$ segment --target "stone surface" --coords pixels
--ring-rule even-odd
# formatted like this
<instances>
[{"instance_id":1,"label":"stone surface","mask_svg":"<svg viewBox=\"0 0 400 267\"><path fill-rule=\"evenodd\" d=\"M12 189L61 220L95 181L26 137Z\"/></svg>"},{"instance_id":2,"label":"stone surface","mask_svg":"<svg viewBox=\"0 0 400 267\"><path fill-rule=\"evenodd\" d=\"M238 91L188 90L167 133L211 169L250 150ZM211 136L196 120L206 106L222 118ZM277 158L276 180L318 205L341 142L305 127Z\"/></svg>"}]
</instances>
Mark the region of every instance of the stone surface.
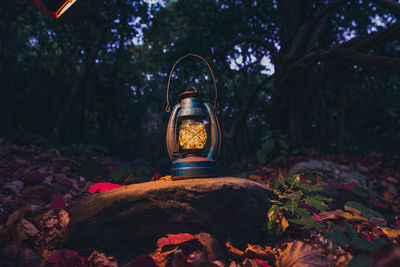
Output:
<instances>
[{"instance_id":1,"label":"stone surface","mask_svg":"<svg viewBox=\"0 0 400 267\"><path fill-rule=\"evenodd\" d=\"M313 173L317 174L321 176L326 180L333 180L343 184L354 182L360 187L366 189L370 189L372 186L368 177L362 174L358 171L347 166L327 161L311 160L297 163L289 169L288 174L289 175L305 173Z\"/></svg>"},{"instance_id":2,"label":"stone surface","mask_svg":"<svg viewBox=\"0 0 400 267\"><path fill-rule=\"evenodd\" d=\"M229 177L222 178L192 179L173 181L159 181L136 184L106 192L92 195L71 206L68 210L71 220L67 230L68 233L64 243L76 249L83 249L94 248L108 250L139 249L143 251L147 249L154 249L158 239L168 234L187 232L193 234L201 232L207 232L213 235L221 242L225 242L229 238L236 243L253 242L265 242L267 237L265 229L267 218L267 212L270 205L269 200L275 196L270 190L260 184L244 179Z\"/></svg>"}]
</instances>

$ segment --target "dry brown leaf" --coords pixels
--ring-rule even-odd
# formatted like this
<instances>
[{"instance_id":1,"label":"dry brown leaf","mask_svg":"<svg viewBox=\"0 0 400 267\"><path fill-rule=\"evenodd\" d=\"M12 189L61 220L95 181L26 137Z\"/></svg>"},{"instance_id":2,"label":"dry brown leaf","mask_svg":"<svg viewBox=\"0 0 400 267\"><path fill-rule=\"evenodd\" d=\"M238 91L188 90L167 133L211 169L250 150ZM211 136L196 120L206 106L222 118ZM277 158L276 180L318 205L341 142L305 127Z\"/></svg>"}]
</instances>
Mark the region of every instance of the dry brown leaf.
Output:
<instances>
[{"instance_id":1,"label":"dry brown leaf","mask_svg":"<svg viewBox=\"0 0 400 267\"><path fill-rule=\"evenodd\" d=\"M47 249L54 249L61 240L65 233L70 219L68 213L63 210L58 211L53 210L43 215L41 221L40 233L39 231L38 236L35 242L36 247L40 250Z\"/></svg>"},{"instance_id":2,"label":"dry brown leaf","mask_svg":"<svg viewBox=\"0 0 400 267\"><path fill-rule=\"evenodd\" d=\"M22 220L21 218L21 223L23 226L25 230L25 233L29 235L30 236L35 236L39 231L31 222L23 218Z\"/></svg>"},{"instance_id":3,"label":"dry brown leaf","mask_svg":"<svg viewBox=\"0 0 400 267\"><path fill-rule=\"evenodd\" d=\"M17 210L8 216L8 221L7 219L6 225L9 226L16 222L19 218L21 218L23 214L23 210L22 209L18 209L20 210Z\"/></svg>"},{"instance_id":4,"label":"dry brown leaf","mask_svg":"<svg viewBox=\"0 0 400 267\"><path fill-rule=\"evenodd\" d=\"M391 192L389 191L387 191L383 193L383 195L384 199L390 203L392 203L394 200L394 198Z\"/></svg>"},{"instance_id":5,"label":"dry brown leaf","mask_svg":"<svg viewBox=\"0 0 400 267\"><path fill-rule=\"evenodd\" d=\"M337 209L339 210L324 212L323 211L319 213L319 217L323 220L336 219L343 218L352 221L368 221L368 219L364 217Z\"/></svg>"},{"instance_id":6,"label":"dry brown leaf","mask_svg":"<svg viewBox=\"0 0 400 267\"><path fill-rule=\"evenodd\" d=\"M245 251L245 254L246 258L261 259L267 260L270 262L275 262L276 258L276 251L274 250L270 247L265 247L265 248L259 245L254 245L248 244L248 246Z\"/></svg>"},{"instance_id":7,"label":"dry brown leaf","mask_svg":"<svg viewBox=\"0 0 400 267\"><path fill-rule=\"evenodd\" d=\"M344 210L347 211L351 212L356 215L361 216L362 216L362 212L359 210L354 208L347 205L344 205Z\"/></svg>"},{"instance_id":8,"label":"dry brown leaf","mask_svg":"<svg viewBox=\"0 0 400 267\"><path fill-rule=\"evenodd\" d=\"M324 251L320 248L316 246L304 243L304 242L298 240L290 242L284 243L278 250L279 255L276 261L276 266L281 267L298 267L319 266L323 267L330 266L332 262L332 257L324 255Z\"/></svg>"},{"instance_id":9,"label":"dry brown leaf","mask_svg":"<svg viewBox=\"0 0 400 267\"><path fill-rule=\"evenodd\" d=\"M234 245L230 244L232 243L228 241L226 243L226 247L228 248L230 253L236 258L241 259L239 260L244 260L245 258L244 256L245 252L238 249L232 246Z\"/></svg>"},{"instance_id":10,"label":"dry brown leaf","mask_svg":"<svg viewBox=\"0 0 400 267\"><path fill-rule=\"evenodd\" d=\"M94 250L87 259L89 267L118 267L117 261L115 260L110 259L103 253L101 253L96 250Z\"/></svg>"}]
</instances>

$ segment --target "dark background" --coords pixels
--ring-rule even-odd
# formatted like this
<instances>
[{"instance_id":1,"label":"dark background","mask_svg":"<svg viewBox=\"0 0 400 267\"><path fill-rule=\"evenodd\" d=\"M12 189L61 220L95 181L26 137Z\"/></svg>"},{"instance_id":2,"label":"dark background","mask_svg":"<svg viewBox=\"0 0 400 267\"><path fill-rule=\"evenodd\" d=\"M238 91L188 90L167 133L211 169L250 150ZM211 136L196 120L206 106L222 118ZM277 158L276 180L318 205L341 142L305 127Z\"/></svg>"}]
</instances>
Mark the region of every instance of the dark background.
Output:
<instances>
[{"instance_id":1,"label":"dark background","mask_svg":"<svg viewBox=\"0 0 400 267\"><path fill-rule=\"evenodd\" d=\"M262 164L271 159L285 162L290 155L310 153L310 148L325 153L346 154L350 156L381 152L386 160L400 148L400 37L400 8L395 1L376 0L344 1L277 0L269 1L226 1L196 0L151 2L115 0L80 0L58 20L48 18L37 11L28 0L2 0L0 4L0 137L28 140L51 147L96 144L98 148L130 161L147 163L167 160L165 133L169 114L165 112L168 73L176 60L187 53L196 53L206 58L214 70L219 91L219 117L222 129L223 144L220 161L224 164L250 159ZM194 57L180 64L172 80L172 106L178 102L177 95L192 84L211 101L214 96L212 84L206 65Z\"/></svg>"}]
</instances>

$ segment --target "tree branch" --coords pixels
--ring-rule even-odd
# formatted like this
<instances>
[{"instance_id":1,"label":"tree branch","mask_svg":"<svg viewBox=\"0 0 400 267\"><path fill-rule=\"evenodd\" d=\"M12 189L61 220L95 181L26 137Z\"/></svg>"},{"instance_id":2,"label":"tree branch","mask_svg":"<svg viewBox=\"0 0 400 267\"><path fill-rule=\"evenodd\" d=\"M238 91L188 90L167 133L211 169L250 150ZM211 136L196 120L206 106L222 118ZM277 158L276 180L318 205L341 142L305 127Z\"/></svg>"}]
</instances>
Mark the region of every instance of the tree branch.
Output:
<instances>
[{"instance_id":1,"label":"tree branch","mask_svg":"<svg viewBox=\"0 0 400 267\"><path fill-rule=\"evenodd\" d=\"M275 46L273 42L258 36L240 36L230 42L226 45L221 50L216 53L216 56L221 56L228 52L230 50L236 45L245 42L258 44L265 48L268 52L269 50L273 63L276 63L278 58L278 51Z\"/></svg>"},{"instance_id":2,"label":"tree branch","mask_svg":"<svg viewBox=\"0 0 400 267\"><path fill-rule=\"evenodd\" d=\"M353 50L349 49L335 49L337 50L333 50L327 55L335 57L338 56L351 61L358 64L367 65L379 66L396 68L400 70L400 58L395 58L383 56L372 55L364 53L357 52Z\"/></svg>"},{"instance_id":3,"label":"tree branch","mask_svg":"<svg viewBox=\"0 0 400 267\"><path fill-rule=\"evenodd\" d=\"M262 87L264 87L266 83L274 78L274 74L265 78L258 84L249 97L247 102L241 112L237 120L235 120L229 132L228 138L232 139L236 139L235 138L241 126L243 126L245 123L252 106L253 106L255 100L258 94Z\"/></svg>"},{"instance_id":4,"label":"tree branch","mask_svg":"<svg viewBox=\"0 0 400 267\"><path fill-rule=\"evenodd\" d=\"M72 106L78 94L82 89L85 85L88 75L93 65L99 50L105 39L110 26L119 8L120 0L116 0L113 4L111 8L107 23L104 24L96 39L93 44L89 54L83 64L82 68L76 81L74 85L71 89L68 97L66 101L54 127L50 135L50 138L56 140L60 137L61 133L65 120L67 116L71 112Z\"/></svg>"},{"instance_id":5,"label":"tree branch","mask_svg":"<svg viewBox=\"0 0 400 267\"><path fill-rule=\"evenodd\" d=\"M390 0L373 0L376 2L386 7L392 11L392 12L398 16L400 16L400 4L394 1Z\"/></svg>"},{"instance_id":6,"label":"tree branch","mask_svg":"<svg viewBox=\"0 0 400 267\"><path fill-rule=\"evenodd\" d=\"M325 29L327 25L328 20L326 14L321 20L321 21L318 25L318 26L314 32L312 37L308 44L307 48L306 53L307 54L313 51L317 46L319 40L322 33Z\"/></svg>"},{"instance_id":7,"label":"tree branch","mask_svg":"<svg viewBox=\"0 0 400 267\"><path fill-rule=\"evenodd\" d=\"M324 57L345 48L353 50L363 50L368 49L380 43L387 41L396 36L400 35L400 21L399 21L380 31L372 33L368 35L354 38L335 47L322 51L316 52L312 52L306 55L302 58L291 65L288 69L286 76L289 75L292 71L298 67L303 67L316 61L320 60Z\"/></svg>"},{"instance_id":8,"label":"tree branch","mask_svg":"<svg viewBox=\"0 0 400 267\"><path fill-rule=\"evenodd\" d=\"M320 9L314 17L310 20L303 24L300 28L293 41L290 52L286 55L285 56L286 59L289 59L293 57L298 50L301 45L309 34L309 32L313 26L321 20L324 16L335 8L339 5L347 1L345 0L338 0L322 9Z\"/></svg>"}]
</instances>

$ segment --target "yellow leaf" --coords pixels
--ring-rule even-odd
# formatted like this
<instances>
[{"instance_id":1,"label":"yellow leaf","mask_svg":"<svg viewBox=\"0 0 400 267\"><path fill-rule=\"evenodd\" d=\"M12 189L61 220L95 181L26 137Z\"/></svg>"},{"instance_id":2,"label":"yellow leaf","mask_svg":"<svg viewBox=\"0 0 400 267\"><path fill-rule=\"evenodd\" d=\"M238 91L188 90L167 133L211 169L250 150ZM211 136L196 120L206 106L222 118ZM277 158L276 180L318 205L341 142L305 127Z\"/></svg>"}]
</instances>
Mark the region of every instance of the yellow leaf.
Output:
<instances>
[{"instance_id":1,"label":"yellow leaf","mask_svg":"<svg viewBox=\"0 0 400 267\"><path fill-rule=\"evenodd\" d=\"M158 180L172 181L172 176L170 175L168 175L166 176L162 177Z\"/></svg>"},{"instance_id":2,"label":"yellow leaf","mask_svg":"<svg viewBox=\"0 0 400 267\"><path fill-rule=\"evenodd\" d=\"M289 227L289 223L287 219L281 214L280 215L280 223L282 232L286 232L284 231L288 228L286 227Z\"/></svg>"},{"instance_id":3,"label":"yellow leaf","mask_svg":"<svg viewBox=\"0 0 400 267\"><path fill-rule=\"evenodd\" d=\"M396 238L400 236L400 229L391 229L386 227L382 227L376 226L380 229L390 238Z\"/></svg>"}]
</instances>

